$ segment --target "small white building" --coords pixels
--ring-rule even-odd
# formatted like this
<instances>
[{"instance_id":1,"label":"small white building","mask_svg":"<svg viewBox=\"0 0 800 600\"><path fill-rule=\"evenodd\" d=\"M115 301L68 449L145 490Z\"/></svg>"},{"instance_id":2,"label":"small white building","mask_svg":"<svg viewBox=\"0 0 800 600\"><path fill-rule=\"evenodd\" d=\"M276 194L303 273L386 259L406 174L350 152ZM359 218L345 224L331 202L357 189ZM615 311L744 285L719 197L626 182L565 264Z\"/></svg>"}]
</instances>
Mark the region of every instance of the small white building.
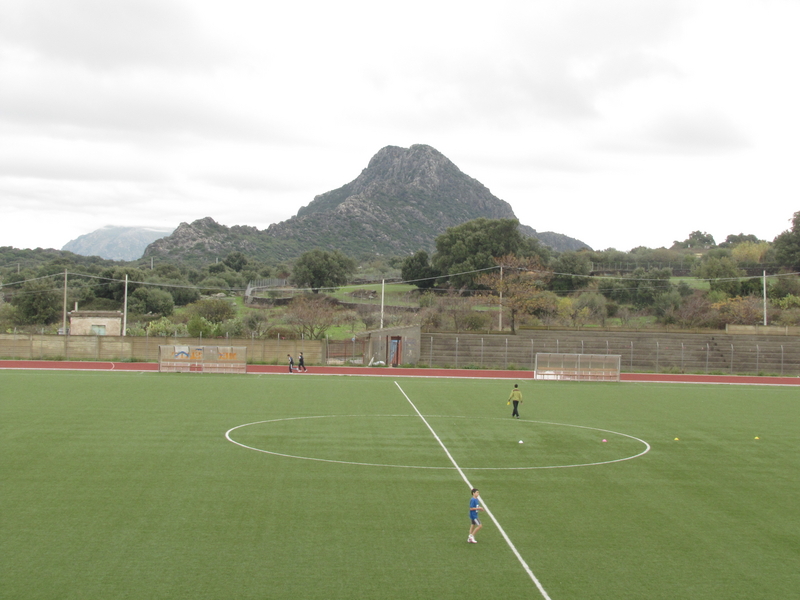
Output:
<instances>
[{"instance_id":1,"label":"small white building","mask_svg":"<svg viewBox=\"0 0 800 600\"><path fill-rule=\"evenodd\" d=\"M88 310L84 311L75 310L68 313L70 324L69 331L70 335L118 336L122 336L122 325L123 315L121 311L92 311Z\"/></svg>"}]
</instances>

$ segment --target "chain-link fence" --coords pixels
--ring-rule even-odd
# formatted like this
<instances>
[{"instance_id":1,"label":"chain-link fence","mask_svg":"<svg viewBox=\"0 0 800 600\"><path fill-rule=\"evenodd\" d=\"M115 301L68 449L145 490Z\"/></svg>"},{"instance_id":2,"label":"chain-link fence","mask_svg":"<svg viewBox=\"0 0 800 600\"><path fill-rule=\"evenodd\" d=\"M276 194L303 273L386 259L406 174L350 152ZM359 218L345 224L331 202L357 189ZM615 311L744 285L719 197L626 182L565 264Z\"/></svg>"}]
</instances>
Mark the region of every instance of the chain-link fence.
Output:
<instances>
[{"instance_id":1,"label":"chain-link fence","mask_svg":"<svg viewBox=\"0 0 800 600\"><path fill-rule=\"evenodd\" d=\"M432 367L514 369L534 370L536 353L602 354L621 355L621 368L623 372L655 372L739 374L766 374L788 376L800 376L800 339L796 336L744 336L720 334L674 334L640 333L588 335L575 332L547 332L548 335L528 336L461 334L422 334L420 363Z\"/></svg>"}]
</instances>

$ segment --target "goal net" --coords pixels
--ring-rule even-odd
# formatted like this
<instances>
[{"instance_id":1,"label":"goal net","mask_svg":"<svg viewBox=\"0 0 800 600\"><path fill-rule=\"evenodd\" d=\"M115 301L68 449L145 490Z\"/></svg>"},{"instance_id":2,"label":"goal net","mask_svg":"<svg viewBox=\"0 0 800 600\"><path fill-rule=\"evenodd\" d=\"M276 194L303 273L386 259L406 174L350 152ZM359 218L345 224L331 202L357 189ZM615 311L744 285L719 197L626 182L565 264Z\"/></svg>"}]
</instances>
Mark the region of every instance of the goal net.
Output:
<instances>
[{"instance_id":1,"label":"goal net","mask_svg":"<svg viewBox=\"0 0 800 600\"><path fill-rule=\"evenodd\" d=\"M195 372L218 373L246 373L246 347L218 346L165 345L159 345L159 372Z\"/></svg>"},{"instance_id":2,"label":"goal net","mask_svg":"<svg viewBox=\"0 0 800 600\"><path fill-rule=\"evenodd\" d=\"M621 355L615 355L575 354L557 353L537 353L535 362L534 379L553 380L596 381L620 381L620 373Z\"/></svg>"}]
</instances>

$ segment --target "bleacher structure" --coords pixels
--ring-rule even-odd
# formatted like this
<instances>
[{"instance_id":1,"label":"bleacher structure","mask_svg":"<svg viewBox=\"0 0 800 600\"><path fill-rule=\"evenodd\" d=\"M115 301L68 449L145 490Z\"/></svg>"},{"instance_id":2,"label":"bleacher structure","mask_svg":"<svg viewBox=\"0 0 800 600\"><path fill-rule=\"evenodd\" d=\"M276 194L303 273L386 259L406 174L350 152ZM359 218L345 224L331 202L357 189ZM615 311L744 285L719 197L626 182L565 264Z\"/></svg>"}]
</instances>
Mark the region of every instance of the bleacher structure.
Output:
<instances>
[{"instance_id":1,"label":"bleacher structure","mask_svg":"<svg viewBox=\"0 0 800 600\"><path fill-rule=\"evenodd\" d=\"M159 345L159 372L166 372L242 373L246 373L246 364L247 348L242 346L210 346L188 345Z\"/></svg>"},{"instance_id":2,"label":"bleacher structure","mask_svg":"<svg viewBox=\"0 0 800 600\"><path fill-rule=\"evenodd\" d=\"M535 359L534 378L544 380L597 381L620 381L620 375L621 355L617 355L550 353L537 353Z\"/></svg>"}]
</instances>

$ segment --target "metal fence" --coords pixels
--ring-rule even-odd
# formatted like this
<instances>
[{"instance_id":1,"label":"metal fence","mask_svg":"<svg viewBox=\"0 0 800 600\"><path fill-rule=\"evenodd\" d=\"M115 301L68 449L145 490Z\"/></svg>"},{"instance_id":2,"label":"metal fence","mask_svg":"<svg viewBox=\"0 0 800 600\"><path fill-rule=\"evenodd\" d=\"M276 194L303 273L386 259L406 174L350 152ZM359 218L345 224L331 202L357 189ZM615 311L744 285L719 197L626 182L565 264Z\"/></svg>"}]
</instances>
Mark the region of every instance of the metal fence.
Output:
<instances>
[{"instance_id":1,"label":"metal fence","mask_svg":"<svg viewBox=\"0 0 800 600\"><path fill-rule=\"evenodd\" d=\"M766 374L786 376L800 376L800 337L776 336L771 339L741 339L742 336L718 334L708 336L689 334L682 338L673 336L660 339L656 334L641 334L633 338L629 336L582 337L567 334L562 338L552 336L545 338L500 335L452 334L423 334L421 340L420 363L433 367L514 369L535 370L535 353L620 355L622 372L653 372L743 374Z\"/></svg>"},{"instance_id":2,"label":"metal fence","mask_svg":"<svg viewBox=\"0 0 800 600\"><path fill-rule=\"evenodd\" d=\"M645 333L634 336L608 333L592 336L571 332L549 332L549 336L536 335L424 334L420 337L419 365L437 367L535 370L535 353L555 353L620 355L622 372L657 372L739 374L765 374L800 377L800 336L748 336L717 334L694 334L663 336ZM164 337L71 336L4 334L0 336L0 359L127 361L158 362L158 345L169 344L221 344L247 347L248 362L258 364L276 364L285 362L287 354L303 352L308 364L326 364L329 357L345 364L357 364L366 350L362 339L327 343L323 340L240 339L218 340Z\"/></svg>"},{"instance_id":3,"label":"metal fence","mask_svg":"<svg viewBox=\"0 0 800 600\"><path fill-rule=\"evenodd\" d=\"M327 343L327 364L334 365L342 365L346 364L359 365L364 364L364 357L367 350L368 341L364 338L354 338L343 340L329 340Z\"/></svg>"}]
</instances>

